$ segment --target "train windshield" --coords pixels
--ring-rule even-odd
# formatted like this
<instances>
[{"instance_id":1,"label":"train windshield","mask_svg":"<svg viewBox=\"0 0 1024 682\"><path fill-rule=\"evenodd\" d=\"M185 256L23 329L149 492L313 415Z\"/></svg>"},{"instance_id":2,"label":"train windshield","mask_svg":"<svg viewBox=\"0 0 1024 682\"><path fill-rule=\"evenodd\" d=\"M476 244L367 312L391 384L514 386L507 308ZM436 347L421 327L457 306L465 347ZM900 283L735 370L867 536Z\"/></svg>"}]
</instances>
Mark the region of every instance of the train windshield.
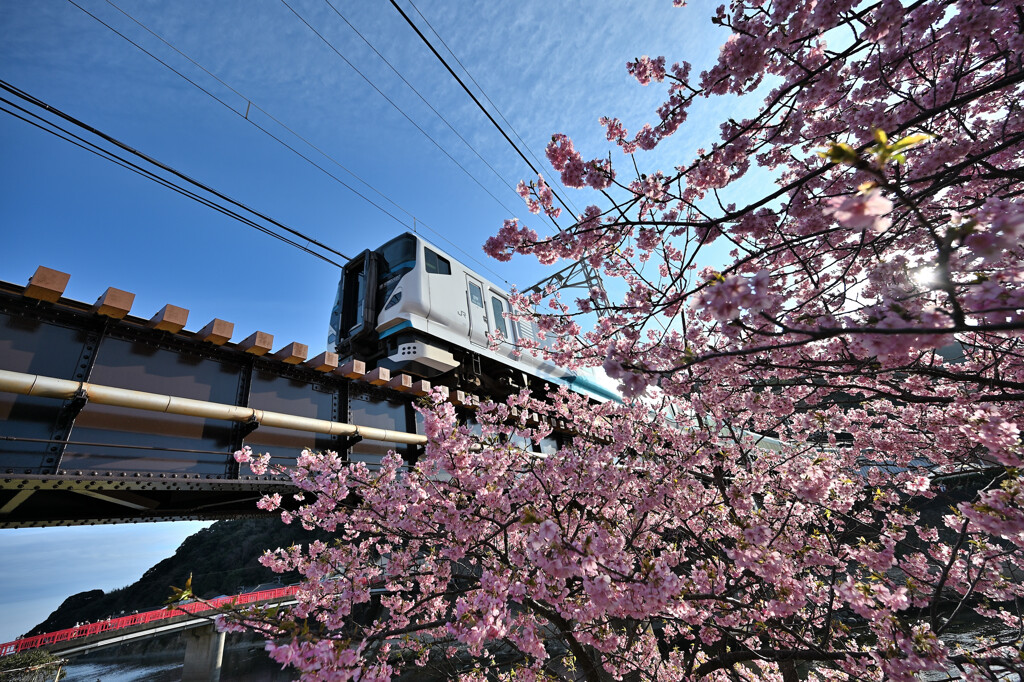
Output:
<instances>
[{"instance_id":1,"label":"train windshield","mask_svg":"<svg viewBox=\"0 0 1024 682\"><path fill-rule=\"evenodd\" d=\"M367 251L350 261L344 268L330 328L330 336L333 344L348 338L355 340L370 338L376 324L377 314L382 310L402 277L415 267L419 242L414 234L403 234L375 250Z\"/></svg>"},{"instance_id":2,"label":"train windshield","mask_svg":"<svg viewBox=\"0 0 1024 682\"><path fill-rule=\"evenodd\" d=\"M379 271L382 279L388 279L396 270L405 269L406 272L414 266L416 259L417 238L410 234L403 234L384 245L377 250L381 260Z\"/></svg>"},{"instance_id":3,"label":"train windshield","mask_svg":"<svg viewBox=\"0 0 1024 682\"><path fill-rule=\"evenodd\" d=\"M378 273L377 310L383 310L389 298L403 276L414 268L417 256L417 247L418 241L414 235L404 234L389 242L377 250L379 260Z\"/></svg>"}]
</instances>

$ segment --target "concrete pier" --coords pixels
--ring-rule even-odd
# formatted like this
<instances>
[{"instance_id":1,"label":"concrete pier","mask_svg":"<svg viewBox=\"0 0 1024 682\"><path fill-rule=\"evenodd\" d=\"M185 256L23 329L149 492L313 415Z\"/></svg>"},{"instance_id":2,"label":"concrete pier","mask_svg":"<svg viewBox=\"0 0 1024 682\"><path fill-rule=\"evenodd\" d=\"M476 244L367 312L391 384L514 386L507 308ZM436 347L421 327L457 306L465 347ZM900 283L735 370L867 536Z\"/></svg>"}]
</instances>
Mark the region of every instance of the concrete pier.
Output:
<instances>
[{"instance_id":1,"label":"concrete pier","mask_svg":"<svg viewBox=\"0 0 1024 682\"><path fill-rule=\"evenodd\" d=\"M186 647L184 665L182 676L182 682L219 682L220 678L225 640L225 633L217 631L212 623L208 625L187 630L183 636L186 641Z\"/></svg>"}]
</instances>

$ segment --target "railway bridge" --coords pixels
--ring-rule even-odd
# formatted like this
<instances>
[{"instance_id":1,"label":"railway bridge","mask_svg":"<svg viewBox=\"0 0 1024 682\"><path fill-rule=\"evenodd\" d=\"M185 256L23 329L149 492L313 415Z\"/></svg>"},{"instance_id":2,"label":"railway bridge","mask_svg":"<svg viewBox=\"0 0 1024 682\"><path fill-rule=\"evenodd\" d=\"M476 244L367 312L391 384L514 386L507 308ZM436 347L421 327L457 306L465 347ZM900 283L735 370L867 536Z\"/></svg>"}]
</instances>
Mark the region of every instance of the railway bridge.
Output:
<instances>
[{"instance_id":1,"label":"railway bridge","mask_svg":"<svg viewBox=\"0 0 1024 682\"><path fill-rule=\"evenodd\" d=\"M304 447L344 452L353 460L374 461L392 447L412 459L425 441L412 400L431 391L429 382L379 368L368 371L360 361L339 364L338 356L328 349L310 358L307 345L295 342L276 344L272 336L259 330L234 342L234 325L216 318L189 332L188 310L169 304L152 314L138 315L132 312L134 294L108 287L92 305L62 297L70 275L40 266L25 286L0 282L0 528L171 520L209 520L259 515L254 503L265 493L290 491L287 476L242 474L232 456L243 444L274 455L273 463L288 465ZM449 399L470 408L479 398L453 390Z\"/></svg>"}]
</instances>

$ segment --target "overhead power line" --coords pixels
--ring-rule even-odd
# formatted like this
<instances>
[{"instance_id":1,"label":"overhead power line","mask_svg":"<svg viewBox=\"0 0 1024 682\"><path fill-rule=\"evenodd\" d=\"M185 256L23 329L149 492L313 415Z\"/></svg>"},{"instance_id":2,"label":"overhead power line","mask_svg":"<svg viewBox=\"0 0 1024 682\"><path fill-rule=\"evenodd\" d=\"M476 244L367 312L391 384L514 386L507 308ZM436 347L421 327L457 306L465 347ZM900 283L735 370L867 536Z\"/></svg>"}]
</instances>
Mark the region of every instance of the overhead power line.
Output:
<instances>
[{"instance_id":1,"label":"overhead power line","mask_svg":"<svg viewBox=\"0 0 1024 682\"><path fill-rule=\"evenodd\" d=\"M305 246L273 232L264 227L201 196L191 192L113 153L103 149L70 132L54 123L34 114L1 96L0 102L16 109L16 112L0 105L0 110L8 114L91 153L164 186L172 190L233 218L312 255L339 267L340 265L309 249ZM19 114L19 110L26 115Z\"/></svg>"},{"instance_id":2,"label":"overhead power line","mask_svg":"<svg viewBox=\"0 0 1024 682\"><path fill-rule=\"evenodd\" d=\"M402 9L395 0L390 0L391 3L415 32L463 89L492 124L501 134L534 173L540 176L540 173L530 160L519 148L464 82L412 20ZM551 189L553 195L564 208L572 213L569 206L554 189Z\"/></svg>"},{"instance_id":3,"label":"overhead power line","mask_svg":"<svg viewBox=\"0 0 1024 682\"><path fill-rule=\"evenodd\" d=\"M233 106L121 32L72 0L67 0L73 5L148 56L277 142L282 145L405 228L414 230L417 226L424 227L465 257L504 282L509 283L496 272L416 216L309 140L301 135L287 124L266 110L156 32L110 0L106 0L108 4L243 100L246 104L246 112L240 112ZM250 108L258 111L357 180L400 211L413 219L412 225L404 221L363 194L262 126L248 115Z\"/></svg>"},{"instance_id":4,"label":"overhead power line","mask_svg":"<svg viewBox=\"0 0 1024 682\"><path fill-rule=\"evenodd\" d=\"M395 102L389 97L368 77L361 71L347 58L320 32L315 28L285 0L280 0L298 19L368 84L390 104L423 135L497 203L510 214L515 213L499 199L474 175L467 169L446 149L425 130L418 124Z\"/></svg>"},{"instance_id":5,"label":"overhead power line","mask_svg":"<svg viewBox=\"0 0 1024 682\"><path fill-rule=\"evenodd\" d=\"M466 145L511 192L516 191L512 184L495 169L465 137L446 119L398 70L335 6L330 0L323 0L334 12L370 48L418 98Z\"/></svg>"},{"instance_id":6,"label":"overhead power line","mask_svg":"<svg viewBox=\"0 0 1024 682\"><path fill-rule=\"evenodd\" d=\"M466 74L469 79L476 87L482 96L497 114L519 142L539 165L543 164L535 152L516 130L500 109L487 94L483 87L476 80L468 68L461 61L426 17L418 8L413 1L408 2L430 30L437 38L445 49ZM579 213L578 208L569 200L574 212Z\"/></svg>"},{"instance_id":7,"label":"overhead power line","mask_svg":"<svg viewBox=\"0 0 1024 682\"><path fill-rule=\"evenodd\" d=\"M57 108L50 105L5 81L0 80L0 89L27 103L77 127L148 164L150 168L138 164L116 153L69 131L53 121L39 115L5 98L0 98L1 101L35 120L30 120L5 108L1 110L80 147L140 174L262 232L276 238L337 267L343 266L329 257L312 250L307 245L312 244L322 250L348 260L349 256L234 199L187 175L135 149ZM240 210L306 242L305 246L235 210ZM157 169L174 177L168 178L160 175L151 168ZM174 178L182 181L196 190L178 184ZM199 195L195 190L203 192L210 196Z\"/></svg>"},{"instance_id":8,"label":"overhead power line","mask_svg":"<svg viewBox=\"0 0 1024 682\"><path fill-rule=\"evenodd\" d=\"M67 1L145 54L267 135L325 174L348 190L406 228L410 226L378 204L259 124L248 116L250 107L259 111L362 183L383 198L404 211L385 195L269 113L254 103L244 95L143 24L110 0L107 3L221 84L246 102L246 111L242 112L154 54L73 0Z\"/></svg>"}]
</instances>

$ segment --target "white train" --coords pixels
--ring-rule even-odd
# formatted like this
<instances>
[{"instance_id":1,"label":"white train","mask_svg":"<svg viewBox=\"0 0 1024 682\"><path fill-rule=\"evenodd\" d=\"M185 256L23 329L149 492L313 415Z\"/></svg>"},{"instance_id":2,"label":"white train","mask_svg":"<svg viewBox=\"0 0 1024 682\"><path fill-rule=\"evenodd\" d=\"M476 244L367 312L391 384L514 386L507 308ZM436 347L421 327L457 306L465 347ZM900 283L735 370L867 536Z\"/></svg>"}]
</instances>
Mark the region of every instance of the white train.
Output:
<instances>
[{"instance_id":1,"label":"white train","mask_svg":"<svg viewBox=\"0 0 1024 682\"><path fill-rule=\"evenodd\" d=\"M336 347L341 357L365 360L369 366L380 366L465 388L479 388L487 395L500 395L546 382L566 386L601 401L619 400L614 384L601 372L586 368L571 372L526 352L516 357L514 344L519 339L538 339L538 327L532 322L507 320L503 315L509 311L508 294L416 234L406 233L376 249L365 251L345 265L332 315L329 344ZM495 349L491 349L488 335L496 329L505 340Z\"/></svg>"}]
</instances>

